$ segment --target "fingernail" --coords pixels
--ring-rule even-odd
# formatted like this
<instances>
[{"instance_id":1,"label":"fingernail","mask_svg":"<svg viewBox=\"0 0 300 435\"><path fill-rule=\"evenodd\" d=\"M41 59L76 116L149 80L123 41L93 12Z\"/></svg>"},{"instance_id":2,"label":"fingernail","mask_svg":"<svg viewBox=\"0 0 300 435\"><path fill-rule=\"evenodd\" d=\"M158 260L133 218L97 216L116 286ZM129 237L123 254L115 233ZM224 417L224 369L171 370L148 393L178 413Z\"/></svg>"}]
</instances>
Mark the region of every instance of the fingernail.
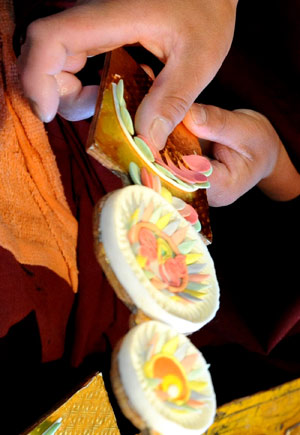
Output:
<instances>
[{"instance_id":1,"label":"fingernail","mask_svg":"<svg viewBox=\"0 0 300 435\"><path fill-rule=\"evenodd\" d=\"M151 126L150 131L150 138L155 146L159 150L163 148L166 142L167 138L172 131L173 130L173 126L171 122L166 119L161 117L156 117L158 118L155 118Z\"/></svg>"},{"instance_id":2,"label":"fingernail","mask_svg":"<svg viewBox=\"0 0 300 435\"><path fill-rule=\"evenodd\" d=\"M203 106L198 104L199 105L194 105L190 110L191 117L194 123L198 125L202 125L206 123L207 119L207 114L206 110Z\"/></svg>"},{"instance_id":3,"label":"fingernail","mask_svg":"<svg viewBox=\"0 0 300 435\"><path fill-rule=\"evenodd\" d=\"M28 101L31 109L35 116L38 117L42 122L43 120L41 114L40 114L38 106L36 102L29 98L27 98Z\"/></svg>"}]
</instances>

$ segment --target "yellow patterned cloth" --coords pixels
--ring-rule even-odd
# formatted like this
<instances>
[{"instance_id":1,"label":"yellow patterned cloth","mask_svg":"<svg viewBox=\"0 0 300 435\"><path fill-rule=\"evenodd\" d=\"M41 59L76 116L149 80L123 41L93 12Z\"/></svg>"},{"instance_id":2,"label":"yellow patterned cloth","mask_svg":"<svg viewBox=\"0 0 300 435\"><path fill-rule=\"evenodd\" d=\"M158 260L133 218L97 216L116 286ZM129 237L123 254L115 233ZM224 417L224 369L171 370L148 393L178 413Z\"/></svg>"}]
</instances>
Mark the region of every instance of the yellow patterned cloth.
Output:
<instances>
[{"instance_id":1,"label":"yellow patterned cloth","mask_svg":"<svg viewBox=\"0 0 300 435\"><path fill-rule=\"evenodd\" d=\"M57 421L61 420L59 427L55 431L55 435L65 434L66 435L120 435L114 414L105 387L102 376L99 372L60 407L47 417L48 418L27 435L33 435L42 434Z\"/></svg>"}]
</instances>

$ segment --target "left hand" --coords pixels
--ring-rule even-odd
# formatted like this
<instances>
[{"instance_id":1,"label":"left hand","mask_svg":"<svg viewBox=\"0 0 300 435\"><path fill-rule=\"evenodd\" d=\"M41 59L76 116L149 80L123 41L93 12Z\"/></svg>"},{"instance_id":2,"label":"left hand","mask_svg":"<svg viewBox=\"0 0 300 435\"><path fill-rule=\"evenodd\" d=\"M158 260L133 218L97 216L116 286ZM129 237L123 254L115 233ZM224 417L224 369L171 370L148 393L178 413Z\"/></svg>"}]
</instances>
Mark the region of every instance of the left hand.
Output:
<instances>
[{"instance_id":1,"label":"left hand","mask_svg":"<svg viewBox=\"0 0 300 435\"><path fill-rule=\"evenodd\" d=\"M67 119L74 121L90 117L94 112L97 96L97 86L83 86L76 75L84 66L88 57L109 51L127 44L139 43L165 64L161 71L153 83L151 90L143 100L136 113L135 124L136 131L144 136L158 149L162 149L168 136L177 124L181 122L194 100L212 79L220 67L230 48L234 31L237 0L94 0L80 0L72 7L62 12L34 21L29 25L19 61L20 78L25 94L30 101L34 111L43 122L50 122L58 112Z\"/></svg>"},{"instance_id":2,"label":"left hand","mask_svg":"<svg viewBox=\"0 0 300 435\"><path fill-rule=\"evenodd\" d=\"M213 172L209 179L211 186L207 191L208 202L212 206L224 206L232 203L249 190L256 185L268 196L272 199L281 201L292 199L300 194L300 176L293 165L276 131L266 117L259 113L251 110L241 109L232 112L213 106L208 106L193 104L183 121L186 127L198 137L208 141L204 147L203 153L212 159Z\"/></svg>"}]
</instances>

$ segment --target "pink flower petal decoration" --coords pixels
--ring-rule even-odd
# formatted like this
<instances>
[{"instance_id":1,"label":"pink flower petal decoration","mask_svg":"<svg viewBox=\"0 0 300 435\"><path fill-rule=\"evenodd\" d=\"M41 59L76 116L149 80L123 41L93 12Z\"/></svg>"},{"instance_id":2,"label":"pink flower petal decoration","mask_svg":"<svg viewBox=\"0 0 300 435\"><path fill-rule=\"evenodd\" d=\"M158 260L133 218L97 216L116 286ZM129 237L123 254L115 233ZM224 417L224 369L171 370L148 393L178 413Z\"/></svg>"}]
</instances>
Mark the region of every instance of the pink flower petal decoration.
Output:
<instances>
[{"instance_id":1,"label":"pink flower petal decoration","mask_svg":"<svg viewBox=\"0 0 300 435\"><path fill-rule=\"evenodd\" d=\"M182 157L183 161L188 165L190 169L199 172L206 172L210 170L211 166L211 164L209 160L205 157L197 155L185 155L183 156Z\"/></svg>"},{"instance_id":2,"label":"pink flower petal decoration","mask_svg":"<svg viewBox=\"0 0 300 435\"><path fill-rule=\"evenodd\" d=\"M181 365L183 366L187 373L188 373L192 370L193 370L194 365L197 360L198 356L195 352L195 354L191 354L187 356L181 361Z\"/></svg>"},{"instance_id":3,"label":"pink flower petal decoration","mask_svg":"<svg viewBox=\"0 0 300 435\"><path fill-rule=\"evenodd\" d=\"M161 390L155 390L156 395L163 401L166 401L169 397L167 393Z\"/></svg>"},{"instance_id":4,"label":"pink flower petal decoration","mask_svg":"<svg viewBox=\"0 0 300 435\"><path fill-rule=\"evenodd\" d=\"M208 181L206 176L202 174L197 172L191 171L185 168L183 169L179 169L172 161L168 155L166 155L167 165L167 169L168 169L175 174L178 178L191 184L192 183L199 183Z\"/></svg>"},{"instance_id":5,"label":"pink flower petal decoration","mask_svg":"<svg viewBox=\"0 0 300 435\"><path fill-rule=\"evenodd\" d=\"M153 187L153 177L151 173L149 173L145 167L142 167L140 171L141 179L142 184L147 187L152 189Z\"/></svg>"},{"instance_id":6,"label":"pink flower petal decoration","mask_svg":"<svg viewBox=\"0 0 300 435\"><path fill-rule=\"evenodd\" d=\"M145 228L141 228L138 235L138 238L141 245L140 248L140 255L141 255L147 258L149 262L154 261L157 257L157 241L155 237L151 231L149 229Z\"/></svg>"},{"instance_id":7,"label":"pink flower petal decoration","mask_svg":"<svg viewBox=\"0 0 300 435\"><path fill-rule=\"evenodd\" d=\"M181 254L179 254L173 259L176 263L176 267L178 275L179 273L180 278L182 278L186 276L188 272L186 264L186 259L185 255Z\"/></svg>"},{"instance_id":8,"label":"pink flower petal decoration","mask_svg":"<svg viewBox=\"0 0 300 435\"><path fill-rule=\"evenodd\" d=\"M181 277L187 282L187 268L185 260L185 255L180 254L175 257L167 259L164 264L159 265L159 272L164 282L165 282L171 287L179 287L184 284L181 283ZM170 290L175 292L175 289Z\"/></svg>"},{"instance_id":9,"label":"pink flower petal decoration","mask_svg":"<svg viewBox=\"0 0 300 435\"><path fill-rule=\"evenodd\" d=\"M186 205L183 210L180 210L179 213L189 222L193 225L198 221L198 215L196 211L191 205L187 204Z\"/></svg>"},{"instance_id":10,"label":"pink flower petal decoration","mask_svg":"<svg viewBox=\"0 0 300 435\"><path fill-rule=\"evenodd\" d=\"M205 403L203 402L190 399L186 404L189 406L191 406L193 408L198 408L202 407Z\"/></svg>"},{"instance_id":11,"label":"pink flower petal decoration","mask_svg":"<svg viewBox=\"0 0 300 435\"><path fill-rule=\"evenodd\" d=\"M152 215L154 207L152 200L148 205L144 211L143 215L141 220L145 222L148 222L150 218Z\"/></svg>"},{"instance_id":12,"label":"pink flower petal decoration","mask_svg":"<svg viewBox=\"0 0 300 435\"><path fill-rule=\"evenodd\" d=\"M178 245L185 239L188 227L189 226L184 226L186 227L181 228L174 233L173 234L171 237L171 238L175 245Z\"/></svg>"},{"instance_id":13,"label":"pink flower petal decoration","mask_svg":"<svg viewBox=\"0 0 300 435\"><path fill-rule=\"evenodd\" d=\"M153 180L153 189L158 193L162 192L161 191L161 182L159 176L155 175L153 176L152 174Z\"/></svg>"},{"instance_id":14,"label":"pink flower petal decoration","mask_svg":"<svg viewBox=\"0 0 300 435\"><path fill-rule=\"evenodd\" d=\"M208 274L190 274L189 277L189 281L199 283L201 283L205 281L210 278L210 275Z\"/></svg>"},{"instance_id":15,"label":"pink flower petal decoration","mask_svg":"<svg viewBox=\"0 0 300 435\"><path fill-rule=\"evenodd\" d=\"M128 233L128 239L130 243L130 244L134 244L137 241L138 237L138 229L136 225L135 225L131 227Z\"/></svg>"},{"instance_id":16,"label":"pink flower petal decoration","mask_svg":"<svg viewBox=\"0 0 300 435\"><path fill-rule=\"evenodd\" d=\"M159 267L159 271L162 278L165 283L174 287L179 287L181 283L180 276L178 272L176 260L172 258L173 259L168 259L165 263L160 265Z\"/></svg>"},{"instance_id":17,"label":"pink flower petal decoration","mask_svg":"<svg viewBox=\"0 0 300 435\"><path fill-rule=\"evenodd\" d=\"M165 282L162 282L159 278L155 277L153 277L150 281L151 283L156 289L161 290L166 288L167 287Z\"/></svg>"},{"instance_id":18,"label":"pink flower petal decoration","mask_svg":"<svg viewBox=\"0 0 300 435\"><path fill-rule=\"evenodd\" d=\"M207 182L207 176L204 174L198 171L195 171L187 168L179 161L178 163L179 169L183 171L186 174L192 174L193 178L197 181L194 182L202 182L204 176L205 177Z\"/></svg>"},{"instance_id":19,"label":"pink flower petal decoration","mask_svg":"<svg viewBox=\"0 0 300 435\"><path fill-rule=\"evenodd\" d=\"M190 212L191 213L189 204L186 203L183 209L181 211L180 209L180 214L184 217L189 216Z\"/></svg>"},{"instance_id":20,"label":"pink flower petal decoration","mask_svg":"<svg viewBox=\"0 0 300 435\"><path fill-rule=\"evenodd\" d=\"M155 155L155 162L158 163L163 166L164 165L167 169L168 167L164 162L160 154L159 153L156 157Z\"/></svg>"},{"instance_id":21,"label":"pink flower petal decoration","mask_svg":"<svg viewBox=\"0 0 300 435\"><path fill-rule=\"evenodd\" d=\"M187 220L187 221L191 223L191 225L195 225L197 223L198 219L198 215L196 216L193 214L190 215L184 218Z\"/></svg>"}]
</instances>

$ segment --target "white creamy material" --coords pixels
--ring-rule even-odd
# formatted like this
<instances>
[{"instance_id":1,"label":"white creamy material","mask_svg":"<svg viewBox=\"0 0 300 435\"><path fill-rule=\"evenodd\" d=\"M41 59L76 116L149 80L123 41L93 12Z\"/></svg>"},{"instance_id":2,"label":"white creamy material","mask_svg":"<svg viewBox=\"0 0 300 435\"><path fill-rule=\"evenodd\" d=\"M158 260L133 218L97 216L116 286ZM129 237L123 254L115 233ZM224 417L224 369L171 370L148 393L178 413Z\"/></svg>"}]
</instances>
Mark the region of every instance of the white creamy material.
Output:
<instances>
[{"instance_id":1,"label":"white creamy material","mask_svg":"<svg viewBox=\"0 0 300 435\"><path fill-rule=\"evenodd\" d=\"M151 189L143 186L130 186L111 193L105 200L99 219L99 227L100 239L103 244L107 260L117 278L132 300L134 304L148 316L166 323L174 327L178 332L187 333L192 333L200 328L213 318L219 306L219 288L212 259L207 248L199 235L191 225L177 212L175 208L162 197ZM137 208L145 209L151 201L154 205L154 210L160 209L160 216L171 213L174 220L179 221L179 228L188 225L186 240L195 240L193 247L193 253L202 253L201 259L187 268L202 267L201 272L210 275L210 286L205 297L195 303L183 304L174 300L153 286L138 263L128 240L128 226L132 215Z\"/></svg>"},{"instance_id":2,"label":"white creamy material","mask_svg":"<svg viewBox=\"0 0 300 435\"><path fill-rule=\"evenodd\" d=\"M148 427L157 431L163 435L198 435L204 432L213 422L216 409L216 401L213 387L207 365L202 355L192 344L187 337L177 332L168 326L160 322L154 321L149 321L133 328L124 338L118 356L118 366L121 380L126 394L129 400L129 404L141 417ZM203 382L207 384L201 392L203 396L203 404L200 410L194 411L179 412L169 407L167 403L159 399L151 387L150 389L144 369L147 358L149 347L149 343L155 334L158 334L165 342L178 335L179 346L186 349L186 354L197 353L196 367L200 373L196 381Z\"/></svg>"}]
</instances>

